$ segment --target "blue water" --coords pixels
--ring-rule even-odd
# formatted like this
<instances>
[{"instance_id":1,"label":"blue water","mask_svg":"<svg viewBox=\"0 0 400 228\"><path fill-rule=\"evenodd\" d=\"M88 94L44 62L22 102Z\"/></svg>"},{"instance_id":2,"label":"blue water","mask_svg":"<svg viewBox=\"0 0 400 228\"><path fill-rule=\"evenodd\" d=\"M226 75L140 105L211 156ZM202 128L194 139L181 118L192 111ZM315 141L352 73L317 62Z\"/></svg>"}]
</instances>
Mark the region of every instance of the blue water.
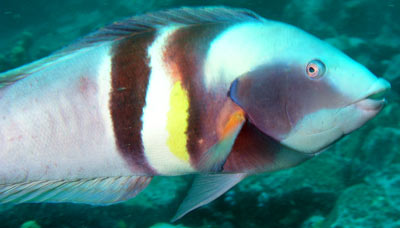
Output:
<instances>
[{"instance_id":1,"label":"blue water","mask_svg":"<svg viewBox=\"0 0 400 228\"><path fill-rule=\"evenodd\" d=\"M320 156L292 169L248 178L216 201L191 213L176 223L186 227L247 227L269 227L273 228L294 227L308 228L347 227L400 227L400 1L394 0L309 0L273 0L261 1L232 0L228 1L204 1L208 5L222 5L248 8L267 18L286 22L297 26L331 43L367 67L375 74L384 77L392 83L392 89L388 95L388 105L378 116L363 127L345 138ZM43 57L84 35L111 22L136 14L161 9L184 6L206 5L200 1L167 0L105 1L85 0L53 1L44 0L26 1L0 0L0 72L13 68ZM136 198L117 205L100 207L70 204L26 204L14 206L0 206L0 227L110 227L123 228L150 227L158 223L166 223L162 227L166 227L183 197L191 180L190 176L169 178L156 178L146 190Z\"/></svg>"}]
</instances>

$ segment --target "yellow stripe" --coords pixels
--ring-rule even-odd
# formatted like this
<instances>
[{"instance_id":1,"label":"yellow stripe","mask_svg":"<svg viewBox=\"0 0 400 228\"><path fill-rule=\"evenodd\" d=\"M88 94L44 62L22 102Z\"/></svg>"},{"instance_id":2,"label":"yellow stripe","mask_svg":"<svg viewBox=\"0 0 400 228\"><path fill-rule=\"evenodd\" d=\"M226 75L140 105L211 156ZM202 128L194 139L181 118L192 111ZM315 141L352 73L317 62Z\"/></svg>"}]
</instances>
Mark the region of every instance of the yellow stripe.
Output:
<instances>
[{"instance_id":1,"label":"yellow stripe","mask_svg":"<svg viewBox=\"0 0 400 228\"><path fill-rule=\"evenodd\" d=\"M179 81L174 84L174 85L171 91L170 98L170 109L168 115L168 119L167 128L169 135L167 142L167 144L171 152L177 157L185 161L189 162L189 156L186 145L187 143L187 137L186 132L188 125L188 116L189 102L188 98L187 93L184 89Z\"/></svg>"}]
</instances>

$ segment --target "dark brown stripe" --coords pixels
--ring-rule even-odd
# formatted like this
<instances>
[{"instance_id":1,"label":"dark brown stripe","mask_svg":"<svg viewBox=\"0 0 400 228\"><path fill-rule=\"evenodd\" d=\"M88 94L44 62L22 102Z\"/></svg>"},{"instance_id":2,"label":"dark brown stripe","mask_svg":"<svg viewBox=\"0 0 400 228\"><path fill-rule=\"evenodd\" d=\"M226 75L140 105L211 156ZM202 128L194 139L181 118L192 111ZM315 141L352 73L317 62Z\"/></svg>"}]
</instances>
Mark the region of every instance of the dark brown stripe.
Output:
<instances>
[{"instance_id":1,"label":"dark brown stripe","mask_svg":"<svg viewBox=\"0 0 400 228\"><path fill-rule=\"evenodd\" d=\"M313 157L314 156L301 153L284 147L279 142L264 134L254 126L254 125L247 121L244 125L236 140L233 148L224 166L223 171L227 173L255 173L268 172L292 167Z\"/></svg>"},{"instance_id":2,"label":"dark brown stripe","mask_svg":"<svg viewBox=\"0 0 400 228\"><path fill-rule=\"evenodd\" d=\"M199 25L182 28L175 32L168 40L168 44L164 52L164 59L174 74L178 74L182 81L183 87L187 90L190 103L187 136L187 147L190 157L191 163L195 168L205 151L218 141L218 136L215 129L217 125L216 120L218 116L219 112L227 98L226 93L216 94L204 90L204 76L203 67L207 52L213 40L230 25L228 24L208 24L206 25Z\"/></svg>"},{"instance_id":3,"label":"dark brown stripe","mask_svg":"<svg viewBox=\"0 0 400 228\"><path fill-rule=\"evenodd\" d=\"M143 124L141 118L145 104L145 98L149 80L150 70L148 65L149 61L147 54L147 50L154 40L156 35L155 32L146 32L148 33L139 34L121 41L115 45L113 49L112 68L112 89L110 103L110 107L116 140L116 143L120 152L127 161L133 171L145 174L156 174L155 170L149 165L144 154L143 144L141 134Z\"/></svg>"},{"instance_id":4,"label":"dark brown stripe","mask_svg":"<svg viewBox=\"0 0 400 228\"><path fill-rule=\"evenodd\" d=\"M246 122L243 127L236 140L233 148L224 166L224 172L254 172L261 171L267 166L273 166L276 155L280 152L281 146L278 142L272 139L258 131L255 127L248 122Z\"/></svg>"}]
</instances>

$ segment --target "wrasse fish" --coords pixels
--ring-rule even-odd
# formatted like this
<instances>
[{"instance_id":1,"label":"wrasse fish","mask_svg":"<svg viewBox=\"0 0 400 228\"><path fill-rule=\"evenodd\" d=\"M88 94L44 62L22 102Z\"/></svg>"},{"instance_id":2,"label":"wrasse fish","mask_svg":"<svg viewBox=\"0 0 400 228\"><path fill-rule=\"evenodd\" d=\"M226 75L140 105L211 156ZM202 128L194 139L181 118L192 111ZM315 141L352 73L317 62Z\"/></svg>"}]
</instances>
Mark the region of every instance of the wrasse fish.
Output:
<instances>
[{"instance_id":1,"label":"wrasse fish","mask_svg":"<svg viewBox=\"0 0 400 228\"><path fill-rule=\"evenodd\" d=\"M378 100L370 97L391 88L388 82L375 76L364 67L330 45L290 25L265 19L248 10L219 7L183 8L152 13L130 18L101 29L64 49L36 62L0 74L0 203L49 202L67 202L97 204L112 204L132 198L148 185L153 176L164 175L198 174L174 218L178 219L190 211L213 200L228 190L248 175L292 167L316 155L343 136L358 128L378 113L384 105L384 99Z\"/></svg>"}]
</instances>

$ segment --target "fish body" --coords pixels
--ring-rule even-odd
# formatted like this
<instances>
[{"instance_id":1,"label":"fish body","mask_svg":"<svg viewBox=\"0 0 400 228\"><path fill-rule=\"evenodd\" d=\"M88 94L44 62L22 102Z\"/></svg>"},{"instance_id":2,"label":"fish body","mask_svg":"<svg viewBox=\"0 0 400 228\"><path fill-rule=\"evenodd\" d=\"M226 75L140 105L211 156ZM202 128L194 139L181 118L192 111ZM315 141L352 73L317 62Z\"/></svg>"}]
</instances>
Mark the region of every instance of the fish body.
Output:
<instances>
[{"instance_id":1,"label":"fish body","mask_svg":"<svg viewBox=\"0 0 400 228\"><path fill-rule=\"evenodd\" d=\"M219 196L248 175L291 167L311 158L345 134L355 130L379 112L384 102L367 99L370 95L389 89L390 85L339 51L297 28L278 22L268 21L249 11L212 7L208 8L185 8L138 16L107 27L47 58L0 75L0 147L0 203L39 202L69 202L107 204L129 199L146 187L152 176L167 175L202 174L196 180L179 210L175 219ZM214 189L207 192L202 189ZM358 89L352 88L357 83Z\"/></svg>"},{"instance_id":2,"label":"fish body","mask_svg":"<svg viewBox=\"0 0 400 228\"><path fill-rule=\"evenodd\" d=\"M114 153L117 151L115 144L111 127L111 121L108 109L108 98L109 88L106 84L110 79L107 73L107 58L97 58L106 55L108 48L104 47L81 53L77 53L65 59L61 59L52 65L10 86L3 88L3 94L0 104L2 117L1 122L1 159L4 163L0 167L0 181L5 184L39 180L45 176L50 179L63 179L68 176L73 179L94 177L101 170L95 167L103 167L104 170L108 170L110 175L125 175L129 173L129 169L124 161Z\"/></svg>"}]
</instances>

